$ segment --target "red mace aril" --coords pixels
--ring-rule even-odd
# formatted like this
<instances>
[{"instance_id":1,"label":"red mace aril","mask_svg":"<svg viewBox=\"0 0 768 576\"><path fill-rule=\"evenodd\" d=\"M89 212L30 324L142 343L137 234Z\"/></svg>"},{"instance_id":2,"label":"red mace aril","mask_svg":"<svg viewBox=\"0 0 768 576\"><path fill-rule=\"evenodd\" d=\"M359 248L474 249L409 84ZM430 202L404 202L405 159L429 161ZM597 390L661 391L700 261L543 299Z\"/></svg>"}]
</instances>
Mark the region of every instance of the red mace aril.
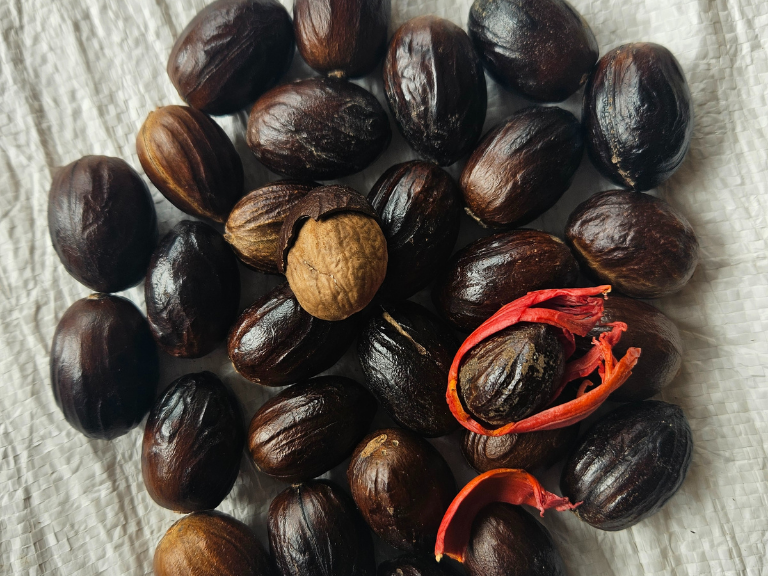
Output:
<instances>
[{"instance_id":1,"label":"red mace aril","mask_svg":"<svg viewBox=\"0 0 768 576\"><path fill-rule=\"evenodd\" d=\"M508 434L560 428L579 422L591 414L619 387L627 380L640 355L640 348L629 348L621 361L612 355L612 349L628 326L621 322L610 323L611 330L600 335L599 340L593 340L593 346L585 356L566 364L562 377L548 403L550 407L494 428L488 428L471 414L463 403L459 388L459 379L462 362L478 344L509 327L523 322L545 324L555 327L566 359L572 355L575 349L574 335L584 336L599 323L603 312L603 298L612 289L608 285L590 288L556 289L535 291L504 306L473 332L464 342L457 353L450 368L446 398L451 412L461 425L473 432L489 436L500 436ZM557 405L553 405L567 383L590 374L597 368L601 381L596 387L589 379L583 381L574 400Z\"/></svg>"}]
</instances>

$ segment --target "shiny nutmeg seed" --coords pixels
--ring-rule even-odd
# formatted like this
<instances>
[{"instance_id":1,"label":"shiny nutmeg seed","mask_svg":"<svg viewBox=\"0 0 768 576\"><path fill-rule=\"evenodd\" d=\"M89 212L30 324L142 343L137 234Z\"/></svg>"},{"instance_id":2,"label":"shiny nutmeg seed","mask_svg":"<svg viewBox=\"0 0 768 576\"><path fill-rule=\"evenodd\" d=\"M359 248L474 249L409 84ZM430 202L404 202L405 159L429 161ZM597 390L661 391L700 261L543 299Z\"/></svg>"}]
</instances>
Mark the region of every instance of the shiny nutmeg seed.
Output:
<instances>
[{"instance_id":1,"label":"shiny nutmeg seed","mask_svg":"<svg viewBox=\"0 0 768 576\"><path fill-rule=\"evenodd\" d=\"M168 76L182 99L191 106L208 114L219 115L234 113L256 100L265 91L275 85L288 69L294 54L293 28L289 14L277 0L217 0L203 8L186 27L174 43L167 66Z\"/></svg>"},{"instance_id":2,"label":"shiny nutmeg seed","mask_svg":"<svg viewBox=\"0 0 768 576\"><path fill-rule=\"evenodd\" d=\"M455 572L447 568L445 561L439 565L433 558L420 556L412 554L407 554L394 559L388 560L379 565L376 575L379 576L455 576Z\"/></svg>"},{"instance_id":3,"label":"shiny nutmeg seed","mask_svg":"<svg viewBox=\"0 0 768 576\"><path fill-rule=\"evenodd\" d=\"M387 147L391 138L391 130L386 112L372 94L359 86L342 80L325 78L311 78L282 85L269 91L257 101L250 113L247 130L247 142L257 159L270 170L288 177L306 180L331 180L357 173L372 163Z\"/></svg>"},{"instance_id":4,"label":"shiny nutmeg seed","mask_svg":"<svg viewBox=\"0 0 768 576\"><path fill-rule=\"evenodd\" d=\"M53 246L67 272L84 285L98 292L117 292L137 284L144 275L157 239L157 217L150 193L139 175L124 160L103 156L86 156L58 170L54 176L48 196L48 227Z\"/></svg>"},{"instance_id":5,"label":"shiny nutmeg seed","mask_svg":"<svg viewBox=\"0 0 768 576\"><path fill-rule=\"evenodd\" d=\"M423 158L441 165L452 164L471 151L481 133L487 106L487 92L482 66L467 34L460 28L447 20L430 15L417 17L403 24L395 33L388 48L383 71L386 97L399 128L406 140Z\"/></svg>"},{"instance_id":6,"label":"shiny nutmeg seed","mask_svg":"<svg viewBox=\"0 0 768 576\"><path fill-rule=\"evenodd\" d=\"M275 576L270 559L256 536L249 527L229 516L215 511L194 512L184 517L171 526L159 543L154 554L154 576L219 576L223 575L254 576Z\"/></svg>"},{"instance_id":7,"label":"shiny nutmeg seed","mask_svg":"<svg viewBox=\"0 0 768 576\"><path fill-rule=\"evenodd\" d=\"M139 131L136 142L138 156L146 175L171 203L185 213L223 223L234 205L242 195L244 177L242 163L232 143L216 122L201 112L189 107L172 105L160 108L150 113Z\"/></svg>"},{"instance_id":8,"label":"shiny nutmeg seed","mask_svg":"<svg viewBox=\"0 0 768 576\"><path fill-rule=\"evenodd\" d=\"M141 464L144 483L152 499L162 507L184 513L216 508L229 493L238 475L242 451L245 443L245 431L242 412L237 398L210 372L185 375L174 381L164 392L150 412L143 436Z\"/></svg>"},{"instance_id":9,"label":"shiny nutmeg seed","mask_svg":"<svg viewBox=\"0 0 768 576\"><path fill-rule=\"evenodd\" d=\"M328 76L340 78L363 76L372 71L382 58L386 48L391 6L391 0L295 0L294 5L294 26L298 50L310 67Z\"/></svg>"}]
</instances>

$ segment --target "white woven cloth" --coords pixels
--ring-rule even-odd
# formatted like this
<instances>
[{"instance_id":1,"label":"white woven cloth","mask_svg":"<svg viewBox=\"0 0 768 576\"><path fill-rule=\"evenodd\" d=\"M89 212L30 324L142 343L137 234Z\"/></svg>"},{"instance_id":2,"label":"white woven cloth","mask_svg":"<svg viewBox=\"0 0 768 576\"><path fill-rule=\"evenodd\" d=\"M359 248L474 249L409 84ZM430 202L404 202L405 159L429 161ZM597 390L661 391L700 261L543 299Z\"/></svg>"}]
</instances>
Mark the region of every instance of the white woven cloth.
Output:
<instances>
[{"instance_id":1,"label":"white woven cloth","mask_svg":"<svg viewBox=\"0 0 768 576\"><path fill-rule=\"evenodd\" d=\"M150 109L180 101L164 71L173 40L206 0L4 0L0 1L0 435L0 573L73 576L151 574L154 546L178 516L154 504L143 487L140 470L141 426L113 442L88 440L68 426L54 403L48 376L48 350L57 321L71 303L89 293L67 274L52 249L45 220L52 170L87 154L119 155L140 171L134 144L137 131ZM685 341L683 372L661 397L683 407L693 430L695 445L692 467L681 490L659 514L619 533L598 532L567 513L548 512L544 521L553 534L572 576L667 574L767 574L768 508L768 388L766 382L768 315L768 100L768 3L764 0L571 0L594 29L602 53L627 41L654 41L675 53L687 75L694 101L695 127L690 153L679 172L657 192L685 213L699 237L702 258L694 277L682 292L654 303L677 323ZM272 497L285 486L255 471L244 456L240 478L220 509L248 523L265 539L265 511ZM194 361L163 360L161 389L180 374L211 369L239 394L249 418L270 393L234 374L222 346L207 358ZM569 211L593 192L611 187L584 159L575 183L553 210L531 225L561 235ZM393 0L393 27L419 14L434 13L465 27L470 0ZM255 161L244 143L245 113L218 120L234 141L245 162L249 189L275 178ZM398 135L385 155L365 172L344 181L365 193L386 167L415 156ZM526 103L489 82L488 128ZM457 450L457 435L435 443L449 459L461 484L472 475ZM280 280L246 272L242 308ZM151 187L163 233L184 216ZM353 350L332 370L361 378ZM384 102L379 71L361 81ZM484 233L467 220L463 221L462 244ZM297 55L289 76L293 78L312 74ZM135 287L124 294L143 307L143 289ZM557 470L544 477L547 487L556 489ZM564 105L578 113L578 94ZM330 474L343 482L343 465ZM379 557L391 552L380 546Z\"/></svg>"}]
</instances>

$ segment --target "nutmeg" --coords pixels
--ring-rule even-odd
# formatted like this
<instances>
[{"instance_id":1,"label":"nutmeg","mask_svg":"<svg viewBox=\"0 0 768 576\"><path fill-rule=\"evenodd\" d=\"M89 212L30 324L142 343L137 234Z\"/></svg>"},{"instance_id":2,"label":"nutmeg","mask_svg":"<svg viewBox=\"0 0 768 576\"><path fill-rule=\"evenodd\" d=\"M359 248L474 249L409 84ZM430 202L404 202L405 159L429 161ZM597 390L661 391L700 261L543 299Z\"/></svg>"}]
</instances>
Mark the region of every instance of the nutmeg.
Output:
<instances>
[{"instance_id":1,"label":"nutmeg","mask_svg":"<svg viewBox=\"0 0 768 576\"><path fill-rule=\"evenodd\" d=\"M481 473L500 468L519 469L530 471L551 466L567 455L578 435L579 425L575 425L563 428L497 436L487 436L464 430L461 447L463 455L472 468Z\"/></svg>"},{"instance_id":2,"label":"nutmeg","mask_svg":"<svg viewBox=\"0 0 768 576\"><path fill-rule=\"evenodd\" d=\"M328 76L340 78L363 76L372 71L384 55L390 18L391 0L296 0L294 4L294 25L297 47L302 56L310 67Z\"/></svg>"},{"instance_id":3,"label":"nutmeg","mask_svg":"<svg viewBox=\"0 0 768 576\"><path fill-rule=\"evenodd\" d=\"M225 226L224 238L230 244L240 260L247 266L263 273L279 274L278 257L279 234L285 217L290 209L313 188L318 184L289 180L284 180L265 185L245 195L235 206L230 213Z\"/></svg>"},{"instance_id":4,"label":"nutmeg","mask_svg":"<svg viewBox=\"0 0 768 576\"><path fill-rule=\"evenodd\" d=\"M413 554L407 554L394 559L388 560L379 565L376 576L455 576L456 572L449 568L446 562L437 563L434 558L426 557Z\"/></svg>"},{"instance_id":5,"label":"nutmeg","mask_svg":"<svg viewBox=\"0 0 768 576\"><path fill-rule=\"evenodd\" d=\"M218 124L200 111L188 107L171 105L159 108L149 114L138 134L136 143L138 156L144 171L152 182L174 206L189 214L209 219L221 223L225 221L232 207L242 194L244 177L242 163L231 141Z\"/></svg>"},{"instance_id":6,"label":"nutmeg","mask_svg":"<svg viewBox=\"0 0 768 576\"><path fill-rule=\"evenodd\" d=\"M182 99L191 106L208 114L219 115L234 113L256 100L265 91L275 85L288 69L294 54L293 28L289 14L277 0L216 0L201 10L190 22L175 41L167 65L168 76Z\"/></svg>"},{"instance_id":7,"label":"nutmeg","mask_svg":"<svg viewBox=\"0 0 768 576\"><path fill-rule=\"evenodd\" d=\"M302 308L317 318L334 321L342 320L363 309L370 303L383 281L386 274L388 259L386 241L375 212L365 199L353 189L341 185L320 187L311 191L291 209L284 221L280 237L281 255L280 266Z\"/></svg>"}]
</instances>

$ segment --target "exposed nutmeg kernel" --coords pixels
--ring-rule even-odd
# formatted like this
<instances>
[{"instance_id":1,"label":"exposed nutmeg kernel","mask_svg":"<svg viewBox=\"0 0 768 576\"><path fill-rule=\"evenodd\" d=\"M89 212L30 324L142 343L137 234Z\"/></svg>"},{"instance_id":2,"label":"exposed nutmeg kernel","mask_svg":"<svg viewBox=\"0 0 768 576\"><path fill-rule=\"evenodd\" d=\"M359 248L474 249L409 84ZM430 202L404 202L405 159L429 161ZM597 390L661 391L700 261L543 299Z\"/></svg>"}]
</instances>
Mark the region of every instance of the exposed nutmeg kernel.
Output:
<instances>
[{"instance_id":1,"label":"exposed nutmeg kernel","mask_svg":"<svg viewBox=\"0 0 768 576\"><path fill-rule=\"evenodd\" d=\"M230 213L225 226L224 238L232 247L239 259L248 267L264 273L279 274L278 259L279 235L285 217L290 209L311 190L319 184L290 180L282 180L265 185L245 195L235 206Z\"/></svg>"},{"instance_id":2,"label":"exposed nutmeg kernel","mask_svg":"<svg viewBox=\"0 0 768 576\"><path fill-rule=\"evenodd\" d=\"M234 205L242 195L244 178L242 163L231 141L217 123L203 113L190 107L172 105L159 108L149 114L138 134L136 143L139 159L146 174L152 182L173 205L186 213L223 223Z\"/></svg>"},{"instance_id":3,"label":"exposed nutmeg kernel","mask_svg":"<svg viewBox=\"0 0 768 576\"><path fill-rule=\"evenodd\" d=\"M284 220L280 238L281 254L280 269L285 273L292 290L304 310L320 319L334 321L342 320L363 309L370 303L384 280L388 261L386 240L378 222L377 214L360 194L347 186L325 186L313 190L292 208Z\"/></svg>"},{"instance_id":4,"label":"exposed nutmeg kernel","mask_svg":"<svg viewBox=\"0 0 768 576\"><path fill-rule=\"evenodd\" d=\"M219 115L234 113L252 103L263 93L276 84L290 66L294 52L293 28L289 14L277 0L216 0L204 8L193 18L174 43L167 66L168 76L182 99L191 106L208 114Z\"/></svg>"},{"instance_id":5,"label":"exposed nutmeg kernel","mask_svg":"<svg viewBox=\"0 0 768 576\"><path fill-rule=\"evenodd\" d=\"M558 102L566 99L585 83L598 57L598 46L594 35L584 18L565 0L475 0L469 12L468 31L486 68L499 83L537 101Z\"/></svg>"},{"instance_id":6,"label":"exposed nutmeg kernel","mask_svg":"<svg viewBox=\"0 0 768 576\"><path fill-rule=\"evenodd\" d=\"M310 67L329 76L339 78L363 76L372 71L383 57L386 47L391 8L391 0L295 0L293 10L296 41L299 52Z\"/></svg>"},{"instance_id":7,"label":"exposed nutmeg kernel","mask_svg":"<svg viewBox=\"0 0 768 576\"><path fill-rule=\"evenodd\" d=\"M680 212L663 200L643 193L618 190L597 193L578 206L569 217L565 231L566 239L585 271L601 282L609 283L619 292L635 298L658 298L680 291L692 276L698 263L699 244L692 227Z\"/></svg>"},{"instance_id":8,"label":"exposed nutmeg kernel","mask_svg":"<svg viewBox=\"0 0 768 576\"><path fill-rule=\"evenodd\" d=\"M581 124L570 112L554 106L535 106L518 111L486 135L472 154L462 172L460 180L462 192L469 214L485 226L496 227L521 226L530 222L551 208L570 186L583 154L584 145Z\"/></svg>"},{"instance_id":9,"label":"exposed nutmeg kernel","mask_svg":"<svg viewBox=\"0 0 768 576\"><path fill-rule=\"evenodd\" d=\"M482 65L466 32L449 21L432 15L416 17L402 25L395 33L390 42L383 69L384 87L388 103L399 128L408 143L424 158L443 166L452 164L471 151L480 136L487 110L487 90Z\"/></svg>"},{"instance_id":10,"label":"exposed nutmeg kernel","mask_svg":"<svg viewBox=\"0 0 768 576\"><path fill-rule=\"evenodd\" d=\"M250 113L247 130L247 143L258 160L272 171L293 178L308 180L331 180L354 174L369 166L387 147L392 139L388 116L375 96L358 85L341 80L328 78L311 78L282 85L264 94L256 103Z\"/></svg>"}]
</instances>

